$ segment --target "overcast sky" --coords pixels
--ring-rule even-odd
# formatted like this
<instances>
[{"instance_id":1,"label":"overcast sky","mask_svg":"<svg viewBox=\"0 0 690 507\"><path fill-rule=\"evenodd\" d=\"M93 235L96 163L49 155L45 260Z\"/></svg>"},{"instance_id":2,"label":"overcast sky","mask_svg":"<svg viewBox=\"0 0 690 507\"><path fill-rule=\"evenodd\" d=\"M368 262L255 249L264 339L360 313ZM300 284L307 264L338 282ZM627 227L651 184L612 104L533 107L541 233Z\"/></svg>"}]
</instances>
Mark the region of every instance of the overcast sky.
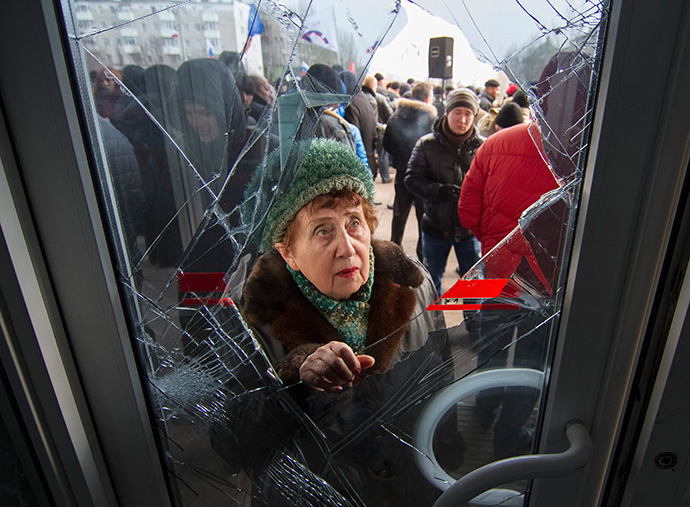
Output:
<instances>
[{"instance_id":1,"label":"overcast sky","mask_svg":"<svg viewBox=\"0 0 690 507\"><path fill-rule=\"evenodd\" d=\"M518 49L566 25L566 19L574 17L572 5L586 12L590 2L583 0L581 4L570 0L491 0L402 0L404 12L400 14L372 61L371 72L381 71L401 80L407 77L425 78L427 74L429 37L449 36L454 38L454 78L462 84L481 84L495 73L494 68L500 66L502 60ZM388 0L313 0L312 9L318 11L332 8L338 20L338 31L354 31L356 26L366 43L371 45L381 38L385 30L396 17L391 13L396 3ZM299 12L309 4L309 0L283 0L285 4ZM348 13L353 21L348 21Z\"/></svg>"}]
</instances>

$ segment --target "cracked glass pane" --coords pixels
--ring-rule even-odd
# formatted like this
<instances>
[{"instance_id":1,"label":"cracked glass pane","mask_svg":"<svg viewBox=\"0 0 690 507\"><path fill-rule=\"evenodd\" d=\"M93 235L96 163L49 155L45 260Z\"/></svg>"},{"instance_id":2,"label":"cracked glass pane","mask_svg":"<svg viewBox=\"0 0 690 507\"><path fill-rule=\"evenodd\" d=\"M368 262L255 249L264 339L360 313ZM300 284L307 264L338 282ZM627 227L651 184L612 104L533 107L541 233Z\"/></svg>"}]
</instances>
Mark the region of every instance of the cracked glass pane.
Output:
<instances>
[{"instance_id":1,"label":"cracked glass pane","mask_svg":"<svg viewBox=\"0 0 690 507\"><path fill-rule=\"evenodd\" d=\"M586 156L608 10L608 2L549 0L483 2L322 0L249 1L229 0L176 2L63 0L63 8L100 193L133 332L132 343L146 377L174 505L300 505L327 506L431 505L457 479L494 460L531 452L540 431L540 407L559 319ZM378 229L362 237L364 263L337 275L357 286L341 295L317 284L328 249L322 245L302 264L272 250L276 223L297 223L296 213L340 167L314 157L317 150L344 152L362 187L355 190L378 216ZM522 505L530 490L527 481L499 486L474 500L473 505ZM341 375L314 373L314 361L329 364L333 356L345 362ZM334 213L346 205L339 201L330 208L309 207L304 213ZM421 226L403 211L417 201ZM472 113L465 128L453 122L464 111ZM439 154L445 141L458 159ZM338 351L349 342L357 356ZM408 78L434 86L408 86ZM466 250L449 256L454 243ZM450 222L451 240L440 229ZM306 238L298 227L294 241ZM403 250L386 241L393 236Z\"/></svg>"}]
</instances>

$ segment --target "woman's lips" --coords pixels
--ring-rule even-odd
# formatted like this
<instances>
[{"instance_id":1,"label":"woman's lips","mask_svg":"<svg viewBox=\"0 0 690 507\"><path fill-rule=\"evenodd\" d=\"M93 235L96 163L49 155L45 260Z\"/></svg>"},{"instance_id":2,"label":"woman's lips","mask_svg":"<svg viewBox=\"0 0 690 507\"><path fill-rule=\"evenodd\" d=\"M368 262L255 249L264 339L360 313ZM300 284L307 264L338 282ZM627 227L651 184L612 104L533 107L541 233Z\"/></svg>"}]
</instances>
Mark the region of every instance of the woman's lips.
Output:
<instances>
[{"instance_id":1,"label":"woman's lips","mask_svg":"<svg viewBox=\"0 0 690 507\"><path fill-rule=\"evenodd\" d=\"M346 269L341 271L337 273L337 276L346 278L350 278L354 277L357 273L359 269L357 267L353 267L353 268Z\"/></svg>"}]
</instances>

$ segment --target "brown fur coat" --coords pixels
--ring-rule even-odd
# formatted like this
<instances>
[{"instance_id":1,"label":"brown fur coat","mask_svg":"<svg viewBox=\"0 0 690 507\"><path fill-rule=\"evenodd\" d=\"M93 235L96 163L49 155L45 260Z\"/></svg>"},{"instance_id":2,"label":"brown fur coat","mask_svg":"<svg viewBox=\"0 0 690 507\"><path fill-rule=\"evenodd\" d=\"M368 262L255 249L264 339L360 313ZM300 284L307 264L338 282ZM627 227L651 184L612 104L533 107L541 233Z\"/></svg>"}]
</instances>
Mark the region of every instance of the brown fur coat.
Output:
<instances>
[{"instance_id":1,"label":"brown fur coat","mask_svg":"<svg viewBox=\"0 0 690 507\"><path fill-rule=\"evenodd\" d=\"M287 383L299 382L299 369L304 360L319 347L331 341L343 341L338 333L300 291L279 254L268 254L259 258L245 285L240 306L243 315L248 324L256 329L266 330L270 337L282 343L288 351L287 355L277 361L274 365L281 379ZM370 299L371 310L367 332L366 353L373 356L376 362L370 373L386 371L406 331L415 308L416 298L414 289L424 283L424 276L412 260L394 243L373 239L372 243L375 259L374 282Z\"/></svg>"}]
</instances>

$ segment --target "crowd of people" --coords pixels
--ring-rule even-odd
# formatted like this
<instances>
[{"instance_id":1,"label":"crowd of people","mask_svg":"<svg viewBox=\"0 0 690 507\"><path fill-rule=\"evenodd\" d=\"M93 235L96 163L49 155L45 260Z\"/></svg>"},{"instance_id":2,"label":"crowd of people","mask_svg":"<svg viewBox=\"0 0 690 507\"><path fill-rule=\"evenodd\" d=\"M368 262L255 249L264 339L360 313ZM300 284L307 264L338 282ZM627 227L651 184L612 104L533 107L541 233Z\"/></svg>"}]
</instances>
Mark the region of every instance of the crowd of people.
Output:
<instances>
[{"instance_id":1,"label":"crowd of people","mask_svg":"<svg viewBox=\"0 0 690 507\"><path fill-rule=\"evenodd\" d=\"M189 60L176 69L160 65L148 68L102 69L92 76L94 102L105 138L117 197L123 212L129 248L136 252L138 236L142 236L151 263L199 272L227 272L248 229L247 186L254 184L260 167L268 179L279 172L278 131L272 115L280 95L302 91L324 94L324 104L311 109L295 130L296 169L292 181L266 214L257 261L250 269L238 307L260 340L283 383L298 383L306 389L297 397L311 418L333 406L341 410L323 433L348 435L364 420L377 420L383 407L410 407L427 395L423 390L406 400L393 395L409 376L435 366L452 360L445 338L431 343L428 338L445 327L442 315L423 311L443 293L442 279L451 249L455 252L461 276L517 227L521 213L541 196L559 185L549 165L524 92L512 84L504 91L496 79L487 80L482 90L465 87L443 89L423 81L387 82L381 73L363 78L360 88L353 72L321 64L311 65L294 90L279 89L262 76L248 75L234 54L215 59ZM396 478L383 495L401 502L432 496L414 469L408 450L389 451L381 431L369 427L346 460L364 456L369 476L357 478L370 491L378 481ZM500 458L524 451L534 436L524 427L539 396L535 389L478 393L476 411L483 424L494 426L494 452ZM492 343L478 354L480 368L504 367L515 327L534 326L534 315L528 311L517 320L502 313L480 312L467 323L474 338ZM439 464L451 471L462 463L464 444L454 416L443 420L434 445ZM375 239L374 183L378 177L383 185L394 181L395 194L390 241ZM542 369L547 337L534 332L515 352L516 364ZM186 335L198 344L214 332L197 315L179 317ZM401 246L407 218L414 205L419 235L414 257L405 254ZM505 277L525 268L525 252L513 251L498 273L486 271L486 278ZM252 442L222 441L226 455L250 452ZM411 433L418 405L400 425ZM243 465L256 481L263 475L251 463ZM342 392L360 384L360 394L347 399Z\"/></svg>"},{"instance_id":2,"label":"crowd of people","mask_svg":"<svg viewBox=\"0 0 690 507\"><path fill-rule=\"evenodd\" d=\"M395 196L390 241L401 245L408 215L414 204L419 232L415 254L429 272L438 296L444 294L441 283L450 251L454 249L458 264L458 276L465 273L515 229L522 212L546 193L559 186L545 156L538 124L533 120L525 93L512 83L504 91L497 80L489 79L482 90L465 87L443 89L425 82L386 82L384 76L379 73L364 79L360 90L345 109L343 118L361 132L371 176L384 184L392 181L388 169L395 169ZM530 332L538 323L538 317L528 310L518 316L499 311L485 311L466 316L467 327L475 339L491 343L482 349L478 359L481 369L506 366L509 344L517 327L518 336L530 335L517 343L515 366L542 368L545 360L546 338L544 331ZM527 388L513 388L508 392L492 390L478 393L476 411L482 424L494 427L494 448L496 456L505 457L528 449L534 435L525 425L537 400L538 391ZM513 251L503 264L501 272L484 271L487 278L510 277L513 272L522 269L527 252ZM335 71L325 80L326 69L308 72L325 81L333 91L338 87Z\"/></svg>"},{"instance_id":3,"label":"crowd of people","mask_svg":"<svg viewBox=\"0 0 690 507\"><path fill-rule=\"evenodd\" d=\"M184 262L197 265L193 269L212 271L226 271L234 254L222 242L212 251L204 251L202 247L216 244L224 232L226 224L206 224L204 238L196 237L203 221L209 219L206 211L211 203L217 200L227 223L238 227L241 221L237 207L243 200L244 188L267 147L272 150L278 144L276 136L269 132L263 133L245 149L265 111L269 114L275 101L275 88L262 76L252 76L245 73L238 58L205 59L186 60L177 70L165 65L155 65L145 69L132 65L121 70L108 67L92 73L94 103L101 123L106 122L115 127L105 129L109 137L120 137L119 151L105 150L109 159L129 160L128 165L139 170L130 171L126 179L113 175L115 191L123 219L128 223L128 243L136 245L136 236L143 236L147 260L160 267L178 266ZM140 213L135 213L130 203L135 192L140 203ZM198 244L195 254L184 251L193 243Z\"/></svg>"},{"instance_id":4,"label":"crowd of people","mask_svg":"<svg viewBox=\"0 0 690 507\"><path fill-rule=\"evenodd\" d=\"M120 70L109 66L91 74L94 100L100 119L116 127L118 133L107 127L108 138L124 135L129 142L112 149L112 156L139 168L122 181L116 175L116 188L126 201L129 243L135 246L137 234L144 236L150 262L164 266L177 265L210 200L196 197L198 204L187 202L205 184L212 199L224 186L223 209L229 214L242 199L242 189L262 153L255 147L253 156L239 153L264 114L269 118L278 93L265 77L246 74L236 54L224 53L218 60L200 59L183 63L178 70L161 64L145 69L133 65ZM482 89L442 87L412 79L388 82L381 73L366 77L356 91L357 76L347 70L315 63L302 78L302 89L353 95L349 104L335 103L319 110L313 137L335 139L354 151L370 170L373 178L387 184L393 181L389 171L393 167L395 184L391 240L401 245L407 218L414 205L419 231L416 255L432 273L438 293L442 292L440 283L451 247L457 254L460 275L477 261L480 248L475 237L450 210L456 208L462 181L482 140L502 129L531 119L526 95L513 84L501 93L499 82L490 78ZM191 210L191 224L186 227L169 226L184 202ZM263 141L273 148L277 143L275 125ZM233 185L223 184L237 162L240 170L235 169ZM142 211L134 217L132 200ZM195 174L190 178L185 166L191 165ZM171 140L182 153L170 149Z\"/></svg>"}]
</instances>

